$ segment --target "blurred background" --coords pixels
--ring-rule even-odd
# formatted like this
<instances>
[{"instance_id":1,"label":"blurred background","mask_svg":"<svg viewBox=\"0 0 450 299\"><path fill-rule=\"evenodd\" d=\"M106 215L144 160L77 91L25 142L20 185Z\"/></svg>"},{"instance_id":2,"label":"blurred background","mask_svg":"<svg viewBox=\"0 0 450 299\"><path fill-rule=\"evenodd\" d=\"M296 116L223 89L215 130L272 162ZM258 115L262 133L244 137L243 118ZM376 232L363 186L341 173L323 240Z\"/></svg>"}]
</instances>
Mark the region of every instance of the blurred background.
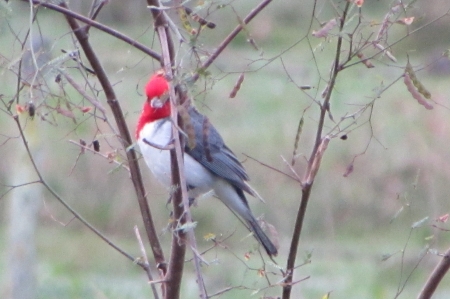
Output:
<instances>
[{"instance_id":1,"label":"blurred background","mask_svg":"<svg viewBox=\"0 0 450 299\"><path fill-rule=\"evenodd\" d=\"M430 272L450 245L449 225L434 221L449 212L450 153L448 143L450 132L449 92L450 62L443 54L450 46L450 17L444 15L450 8L446 0L434 0L432 6L421 0L400 17L416 17L410 26L395 24L389 28L387 44L396 43L391 49L397 63L381 55L371 61L376 67L369 69L360 63L341 72L330 103L333 120L327 118L325 132L337 133L336 122L373 102L370 109L340 123L340 133L330 142L314 185L301 238L298 262L311 261L297 270L295 280L310 277L293 288L294 298L320 298L331 291L331 298L395 298L411 298L417 295ZM312 148L319 117L319 110L314 100L320 100L335 52L337 28L326 38L313 38L310 33L338 14L328 1L318 1L312 18L313 4L290 0L273 2L255 18L214 63L206 77L191 87L198 109L209 117L231 148L244 163L253 185L267 203L249 197L252 210L276 227L280 246L277 262L284 267L302 189L297 182L264 165L292 174L284 159L291 163L299 120L304 115L304 124L293 168L302 178ZM35 257L28 272L34 281L30 293L36 298L152 298L150 289L141 270L103 242L78 221L39 184L30 184L17 188L10 187L39 180L26 153L15 121L7 114L7 103L16 96L20 57L29 59L31 44L21 45L30 27L30 8L19 0L0 3L0 297L9 298L13 284L28 285L13 274L13 261L25 256ZM78 47L63 16L40 7L30 34L43 46L34 53L44 54L40 74L35 80L44 92L30 91L29 85L20 91L19 105L24 108L30 100L37 106L33 120L26 112L19 115L31 151L44 179L70 205L88 221L133 256L141 256L133 230L136 224L145 236L135 194L127 171L121 165L124 155L114 133L114 121L96 78L90 75L86 85L79 65L62 52L75 51ZM256 252L247 262L243 256L256 248L256 242L237 219L216 198L202 198L193 210L199 249L204 250L214 245L202 237L213 232L229 249L218 247L204 255L211 265L203 267L207 288L213 293L229 286L241 287L222 294L221 298L246 298L268 283L256 273L263 263ZM127 44L93 28L90 39L113 84L132 133L144 99L142 90L150 74L160 67L158 63ZM181 73L186 75L195 70L195 57L205 58L258 2L254 1L203 1L190 5L204 8L198 12L217 25L215 29L203 29L198 39L194 39L181 29L196 51L184 44L178 55ZM100 13L98 20L157 50L158 40L154 33L151 16L144 1L110 1ZM364 29L355 40L359 42L376 34L393 1L381 0L365 2L359 16L357 8L352 9L349 33L358 21ZM167 191L155 182L141 161L150 206L164 247L169 248ZM434 110L426 110L408 93L402 77L408 56L419 79L432 94ZM101 102L110 123L103 121L100 111L83 113L83 107L93 107L65 80L55 80L58 74L52 67L56 65L74 78L81 87ZM183 289L184 298L197 298L197 289L191 263L187 263ZM88 152L80 155L80 148L69 141L80 143L80 138L90 145L94 139L100 142L100 153L108 158ZM29 245L15 247L15 232L20 230L30 236ZM90 1L72 1L71 8L83 14L89 11ZM434 298L448 298L450 281L447 276ZM228 97L242 71L246 77L236 97ZM280 288L274 287L252 296L279 296ZM266 271L279 273L275 265L267 264ZM28 213L16 204L20 201L32 209ZM25 78L28 68L24 61L21 70ZM175 13L168 12L176 23L181 22ZM348 43L344 43L343 56L347 55ZM271 275L273 284L282 278ZM298 86L311 86L310 90L301 90ZM376 53L371 47L366 57ZM352 164L353 171L344 176Z\"/></svg>"}]
</instances>

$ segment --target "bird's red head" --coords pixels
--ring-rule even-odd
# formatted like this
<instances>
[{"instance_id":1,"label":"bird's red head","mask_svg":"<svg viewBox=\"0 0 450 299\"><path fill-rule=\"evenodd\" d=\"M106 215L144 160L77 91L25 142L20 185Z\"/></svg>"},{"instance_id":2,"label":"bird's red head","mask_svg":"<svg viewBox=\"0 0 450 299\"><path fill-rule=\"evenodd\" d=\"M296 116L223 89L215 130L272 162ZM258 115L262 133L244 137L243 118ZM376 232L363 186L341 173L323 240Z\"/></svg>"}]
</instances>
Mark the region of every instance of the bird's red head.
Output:
<instances>
[{"instance_id":1,"label":"bird's red head","mask_svg":"<svg viewBox=\"0 0 450 299\"><path fill-rule=\"evenodd\" d=\"M140 138L139 137L140 132L145 125L145 124L170 116L170 101L168 100L169 84L166 79L163 71L159 71L151 76L145 88L147 99L144 104L142 112L138 121L136 132L136 138Z\"/></svg>"}]
</instances>

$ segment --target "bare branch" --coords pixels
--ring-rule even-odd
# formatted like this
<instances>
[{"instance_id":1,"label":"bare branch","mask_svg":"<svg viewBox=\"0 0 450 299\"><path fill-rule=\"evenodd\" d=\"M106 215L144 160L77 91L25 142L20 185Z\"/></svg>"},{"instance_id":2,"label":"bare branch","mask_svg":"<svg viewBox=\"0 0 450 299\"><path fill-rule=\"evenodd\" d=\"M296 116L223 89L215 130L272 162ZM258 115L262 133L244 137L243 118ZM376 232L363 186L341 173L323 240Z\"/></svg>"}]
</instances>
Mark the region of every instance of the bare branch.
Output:
<instances>
[{"instance_id":1,"label":"bare branch","mask_svg":"<svg viewBox=\"0 0 450 299\"><path fill-rule=\"evenodd\" d=\"M85 23L121 40L159 61L161 60L161 56L157 53L151 49L124 34L117 31L101 23L95 21L89 18L79 14L69 9L63 5L56 5L52 3L46 1L38 0L30 0L35 5L39 5L45 7L63 14L67 17L73 18ZM27 2L29 0L22 0ZM61 2L64 3L64 1Z\"/></svg>"},{"instance_id":2,"label":"bare branch","mask_svg":"<svg viewBox=\"0 0 450 299\"><path fill-rule=\"evenodd\" d=\"M147 234L156 262L165 273L165 261L162 249L160 245L156 230L153 222L153 218L147 202L145 189L143 183L141 174L137 160L136 151L132 148L126 150L132 143L131 136L127 125L119 102L116 97L114 90L103 68L88 39L89 38L85 31L80 27L77 21L73 18L71 14L65 14L67 21L80 44L87 58L95 72L104 91L109 105L113 113L118 128L120 133L120 140L126 153L130 169L131 179L134 186ZM70 11L64 1L60 3L61 8Z\"/></svg>"},{"instance_id":3,"label":"bare branch","mask_svg":"<svg viewBox=\"0 0 450 299\"><path fill-rule=\"evenodd\" d=\"M152 282L153 278L150 269L146 251L137 225L135 225L134 228L135 234L138 241L144 263L146 265L146 269L145 269L150 282ZM150 283L154 297L155 299L159 299L159 296L154 283Z\"/></svg>"},{"instance_id":4,"label":"bare branch","mask_svg":"<svg viewBox=\"0 0 450 299\"><path fill-rule=\"evenodd\" d=\"M34 170L39 179L39 183L41 183L50 193L55 198L71 213L84 225L109 245L124 256L130 260L134 262L135 258L123 250L115 244L94 227L86 220L79 214L47 183L36 164L22 129L18 116L17 115L13 117L19 130L20 136L23 143L28 156L32 164ZM143 263L137 262L138 265L145 269L146 267Z\"/></svg>"},{"instance_id":5,"label":"bare branch","mask_svg":"<svg viewBox=\"0 0 450 299\"><path fill-rule=\"evenodd\" d=\"M199 71L207 69L217 58L221 53L243 28L243 25L247 24L265 8L268 4L272 2L272 0L264 0L249 13L243 20L243 24L238 25L222 42L217 48L215 52L204 62L197 72L193 75L192 79L193 82L198 80L199 76Z\"/></svg>"},{"instance_id":6,"label":"bare branch","mask_svg":"<svg viewBox=\"0 0 450 299\"><path fill-rule=\"evenodd\" d=\"M421 291L417 299L430 299L445 275L449 271L450 267L450 247L443 256L441 261L437 265L429 277L427 281Z\"/></svg>"}]
</instances>

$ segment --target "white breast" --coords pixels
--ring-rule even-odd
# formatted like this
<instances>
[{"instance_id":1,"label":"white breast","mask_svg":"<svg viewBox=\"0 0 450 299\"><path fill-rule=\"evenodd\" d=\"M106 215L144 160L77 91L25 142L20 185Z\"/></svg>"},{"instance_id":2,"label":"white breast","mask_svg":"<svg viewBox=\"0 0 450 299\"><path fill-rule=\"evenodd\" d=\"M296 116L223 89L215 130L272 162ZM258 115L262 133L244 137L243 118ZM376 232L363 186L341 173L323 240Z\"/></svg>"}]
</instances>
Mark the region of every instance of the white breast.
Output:
<instances>
[{"instance_id":1,"label":"white breast","mask_svg":"<svg viewBox=\"0 0 450 299\"><path fill-rule=\"evenodd\" d=\"M142 154L148 167L149 167L156 179L169 188L171 184L170 150L162 150L147 144L142 140L145 139L153 144L163 147L167 146L173 138L171 133L172 127L171 123L166 119L162 119L145 125L141 131L138 143ZM211 190L217 178L197 161L187 154L184 155L185 176L188 187L193 189L189 191L189 196L194 198Z\"/></svg>"}]
</instances>

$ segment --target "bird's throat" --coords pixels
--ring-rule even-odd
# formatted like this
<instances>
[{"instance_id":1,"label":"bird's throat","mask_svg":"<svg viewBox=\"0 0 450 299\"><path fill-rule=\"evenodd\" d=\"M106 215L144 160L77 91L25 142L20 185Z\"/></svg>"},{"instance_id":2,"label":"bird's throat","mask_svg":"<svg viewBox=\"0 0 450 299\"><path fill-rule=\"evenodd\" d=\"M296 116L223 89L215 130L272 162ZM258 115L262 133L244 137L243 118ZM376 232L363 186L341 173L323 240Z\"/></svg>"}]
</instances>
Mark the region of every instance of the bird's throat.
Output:
<instances>
[{"instance_id":1,"label":"bird's throat","mask_svg":"<svg viewBox=\"0 0 450 299\"><path fill-rule=\"evenodd\" d=\"M152 105L147 100L144 104L142 112L138 121L137 127L136 130L136 138L139 139L139 135L143 127L147 124L157 120L165 118L170 116L171 111L170 106L170 102L168 99L163 105L162 107L152 107Z\"/></svg>"}]
</instances>

